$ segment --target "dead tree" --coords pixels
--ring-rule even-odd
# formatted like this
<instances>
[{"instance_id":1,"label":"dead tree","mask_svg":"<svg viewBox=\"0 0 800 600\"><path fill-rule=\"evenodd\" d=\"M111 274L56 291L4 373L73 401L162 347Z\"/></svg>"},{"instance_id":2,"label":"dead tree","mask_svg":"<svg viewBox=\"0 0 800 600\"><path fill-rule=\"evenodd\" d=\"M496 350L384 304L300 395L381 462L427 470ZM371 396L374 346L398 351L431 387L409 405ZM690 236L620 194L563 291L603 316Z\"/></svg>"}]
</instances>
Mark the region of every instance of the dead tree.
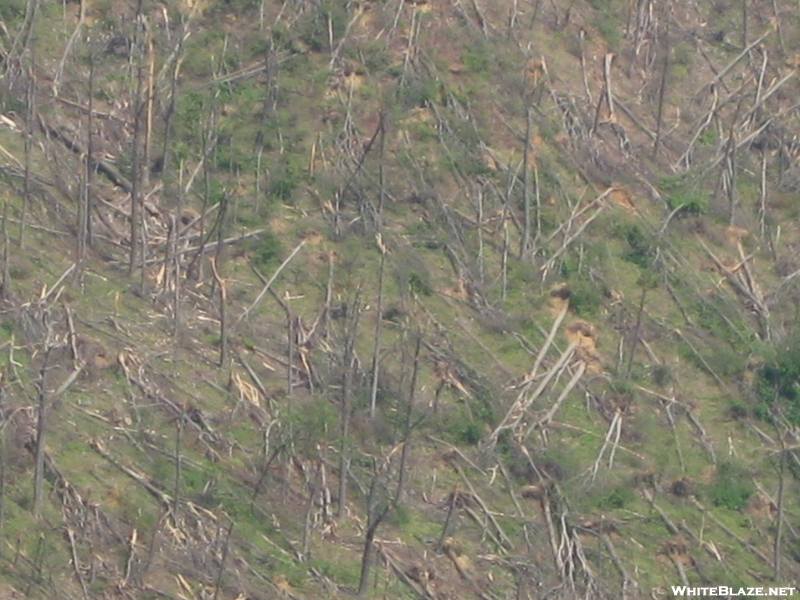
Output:
<instances>
[{"instance_id":1,"label":"dead tree","mask_svg":"<svg viewBox=\"0 0 800 600\"><path fill-rule=\"evenodd\" d=\"M32 70L29 68L27 73L26 86L26 127L24 145L24 166L23 199L22 209L20 217L20 223L19 244L20 248L24 248L24 237L27 214L30 202L31 188L31 175L30 157L33 140L36 94L35 81Z\"/></svg>"},{"instance_id":2,"label":"dead tree","mask_svg":"<svg viewBox=\"0 0 800 600\"><path fill-rule=\"evenodd\" d=\"M377 496L382 473L373 458L373 475L367 497L367 525L364 541L358 590L356 594L360 597L366 593L372 566L374 562L374 546L375 536L380 525L402 501L407 472L407 461L410 454L411 444L411 433L420 420L414 421L413 416L419 368L420 351L422 343L422 335L417 332L414 351L410 384L404 427L403 438L400 444L400 456L397 471L396 487L391 497L384 499L382 504ZM390 457L384 460L384 469L388 471ZM390 454L394 453L395 447Z\"/></svg>"},{"instance_id":3,"label":"dead tree","mask_svg":"<svg viewBox=\"0 0 800 600\"><path fill-rule=\"evenodd\" d=\"M36 434L34 450L35 460L33 502L33 514L37 518L41 515L42 492L44 469L46 423L48 403L49 398L46 387L46 377L49 366L51 353L55 346L52 339L52 332L46 311L43 315L43 324L45 331L45 337L43 341L44 353L38 379L36 384L38 403Z\"/></svg>"},{"instance_id":4,"label":"dead tree","mask_svg":"<svg viewBox=\"0 0 800 600\"><path fill-rule=\"evenodd\" d=\"M669 60L670 50L670 36L669 25L670 21L667 15L665 30L662 43L662 64L658 95L658 103L656 125L655 138L653 150L653 159L657 157L662 134L664 102L668 81L668 76L670 65Z\"/></svg>"},{"instance_id":5,"label":"dead tree","mask_svg":"<svg viewBox=\"0 0 800 600\"><path fill-rule=\"evenodd\" d=\"M374 540L379 526L390 513L393 507L392 503L385 501L382 505L378 505L378 496L380 479L377 464L374 460L373 468L374 472L367 497L367 524L362 554L361 567L357 595L363 598L367 590L372 565L374 561Z\"/></svg>"},{"instance_id":6,"label":"dead tree","mask_svg":"<svg viewBox=\"0 0 800 600\"><path fill-rule=\"evenodd\" d=\"M218 287L219 295L220 337L220 349L219 366L224 367L228 360L228 329L227 306L227 287L225 282L221 277L218 272L216 259L212 258L211 263L212 272L216 286Z\"/></svg>"},{"instance_id":7,"label":"dead tree","mask_svg":"<svg viewBox=\"0 0 800 600\"><path fill-rule=\"evenodd\" d=\"M349 441L350 416L353 392L355 364L355 345L360 315L358 292L352 305L346 326L342 364L342 385L340 423L340 455L337 517L341 518L344 514L344 509L346 504L347 484L349 469L349 458L350 454Z\"/></svg>"},{"instance_id":8,"label":"dead tree","mask_svg":"<svg viewBox=\"0 0 800 600\"><path fill-rule=\"evenodd\" d=\"M92 136L93 124L94 69L94 53L90 48L89 57L88 102L86 133L86 152L84 158L84 166L78 215L77 236L76 279L81 280L87 245L91 246L91 213L92 207L91 196L92 192L93 150ZM81 2L81 13L84 9L84 2Z\"/></svg>"},{"instance_id":9,"label":"dead tree","mask_svg":"<svg viewBox=\"0 0 800 600\"><path fill-rule=\"evenodd\" d=\"M141 232L143 223L142 188L143 181L142 176L141 142L142 128L142 111L145 104L142 100L144 85L144 66L141 57L141 43L145 26L144 19L141 13L142 7L142 0L138 1L136 24L137 32L136 39L137 63L134 68L136 73L136 88L133 106L133 128L131 166L131 192L130 231L129 274L132 275L140 259L139 253L145 254L142 247Z\"/></svg>"},{"instance_id":10,"label":"dead tree","mask_svg":"<svg viewBox=\"0 0 800 600\"><path fill-rule=\"evenodd\" d=\"M523 208L524 214L523 229L520 243L519 258L521 261L529 258L531 251L531 213L530 174L530 140L532 117L530 106L526 110L526 124L523 154L522 174L523 182Z\"/></svg>"},{"instance_id":11,"label":"dead tree","mask_svg":"<svg viewBox=\"0 0 800 600\"><path fill-rule=\"evenodd\" d=\"M3 247L2 264L2 287L0 287L0 297L7 299L10 294L11 285L9 253L9 242L10 242L8 229L9 209L9 201L8 196L5 196L3 205L2 226Z\"/></svg>"},{"instance_id":12,"label":"dead tree","mask_svg":"<svg viewBox=\"0 0 800 600\"><path fill-rule=\"evenodd\" d=\"M386 195L385 166L384 156L385 146L385 136L386 130L383 113L381 119L382 126L380 130L379 147L379 200L376 218L376 243L381 253L379 268L378 295L376 310L376 319L372 365L370 401L370 418L374 418L375 414L377 397L380 362L380 349L382 329L386 255L388 251L382 240L383 210Z\"/></svg>"},{"instance_id":13,"label":"dead tree","mask_svg":"<svg viewBox=\"0 0 800 600\"><path fill-rule=\"evenodd\" d=\"M374 337L371 377L370 408L370 418L374 418L376 409L380 363L380 350L383 315L383 306L384 292L386 255L388 251L382 241L382 237L379 232L376 236L376 242L381 253L381 257L379 267L378 296L376 310L376 321Z\"/></svg>"}]
</instances>

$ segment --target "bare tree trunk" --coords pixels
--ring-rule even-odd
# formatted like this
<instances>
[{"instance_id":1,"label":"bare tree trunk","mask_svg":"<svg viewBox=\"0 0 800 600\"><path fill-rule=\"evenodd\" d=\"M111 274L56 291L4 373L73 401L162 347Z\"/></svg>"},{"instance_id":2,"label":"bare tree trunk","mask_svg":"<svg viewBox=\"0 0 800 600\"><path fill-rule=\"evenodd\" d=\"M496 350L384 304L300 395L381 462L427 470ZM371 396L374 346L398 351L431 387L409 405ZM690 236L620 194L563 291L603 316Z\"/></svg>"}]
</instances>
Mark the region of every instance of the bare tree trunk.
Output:
<instances>
[{"instance_id":1,"label":"bare tree trunk","mask_svg":"<svg viewBox=\"0 0 800 600\"><path fill-rule=\"evenodd\" d=\"M35 22L38 11L39 4L39 0L27 0L25 19L19 34L15 39L11 49L7 55L12 56L18 52L22 52L30 46ZM17 47L21 45L21 49Z\"/></svg>"},{"instance_id":2,"label":"bare tree trunk","mask_svg":"<svg viewBox=\"0 0 800 600\"><path fill-rule=\"evenodd\" d=\"M7 195L4 196L2 232L3 240L2 275L2 288L0 288L0 297L6 299L10 296L11 284L9 261L9 245L8 220L9 200Z\"/></svg>"},{"instance_id":3,"label":"bare tree trunk","mask_svg":"<svg viewBox=\"0 0 800 600\"><path fill-rule=\"evenodd\" d=\"M669 18L667 15L666 20L667 21L662 50L663 54L663 58L661 76L659 88L657 116L655 138L653 151L654 160L657 156L661 139L661 135L663 120L664 99L666 92L668 79L670 44L669 23Z\"/></svg>"},{"instance_id":4,"label":"bare tree trunk","mask_svg":"<svg viewBox=\"0 0 800 600\"><path fill-rule=\"evenodd\" d=\"M380 351L382 328L382 322L385 273L385 264L387 249L382 243L381 234L379 233L376 238L381 254L379 266L378 296L376 310L377 314L376 319L372 364L370 403L370 418L374 419L375 416L378 386L380 363Z\"/></svg>"},{"instance_id":5,"label":"bare tree trunk","mask_svg":"<svg viewBox=\"0 0 800 600\"><path fill-rule=\"evenodd\" d=\"M141 114L143 106L142 97L144 82L142 59L142 46L145 26L143 14L143 0L138 0L135 19L135 27L134 46L130 55L135 60L136 82L136 89L133 104L133 127L131 165L131 193L130 230L129 274L132 276L139 260L140 230L139 232L142 208L140 200L142 183L140 150L141 140Z\"/></svg>"},{"instance_id":6,"label":"bare tree trunk","mask_svg":"<svg viewBox=\"0 0 800 600\"><path fill-rule=\"evenodd\" d=\"M376 504L376 494L379 476L377 469L373 477L367 499L367 527L362 554L362 558L358 590L357 595L361 598L366 592L368 585L371 568L374 562L374 539L379 526L389 514L402 500L406 475L406 465L410 450L411 435L414 425L412 421L419 367L419 359L422 342L422 335L417 333L413 361L412 373L404 429L403 440L400 461L398 468L397 486L393 495L381 509Z\"/></svg>"},{"instance_id":7,"label":"bare tree trunk","mask_svg":"<svg viewBox=\"0 0 800 600\"><path fill-rule=\"evenodd\" d=\"M222 270L223 252L225 246L224 239L225 227L227 220L227 216L230 201L230 197L227 191L222 196L219 205L219 209L216 221L214 226L217 236L217 243L215 249L214 263ZM217 283L216 275L211 288L212 296Z\"/></svg>"},{"instance_id":8,"label":"bare tree trunk","mask_svg":"<svg viewBox=\"0 0 800 600\"><path fill-rule=\"evenodd\" d=\"M225 282L220 276L217 269L217 261L211 258L211 265L213 276L219 291L219 295L220 333L220 351L219 366L224 367L228 359L228 338L227 301L227 290Z\"/></svg>"},{"instance_id":9,"label":"bare tree trunk","mask_svg":"<svg viewBox=\"0 0 800 600\"><path fill-rule=\"evenodd\" d=\"M183 196L184 192L183 185L184 163L182 158L179 167L179 173L178 200L176 213L171 220L171 226L173 230L172 245L173 243L172 256L172 265L174 281L173 298L173 339L177 340L180 332L180 325L181 271L181 262L179 250L181 226L180 216L183 208Z\"/></svg>"},{"instance_id":10,"label":"bare tree trunk","mask_svg":"<svg viewBox=\"0 0 800 600\"><path fill-rule=\"evenodd\" d=\"M215 583L215 588L212 600L217 600L219 595L220 588L226 560L229 551L230 539L234 525L234 521L232 519L226 533L222 555L221 557L219 569Z\"/></svg>"},{"instance_id":11,"label":"bare tree trunk","mask_svg":"<svg viewBox=\"0 0 800 600\"><path fill-rule=\"evenodd\" d=\"M412 374L406 413L403 442L400 461L396 494L393 503L398 504L402 502L405 482L406 478L406 463L410 451L413 411L419 367L419 359L422 340L422 335L418 332L417 335L413 360Z\"/></svg>"},{"instance_id":12,"label":"bare tree trunk","mask_svg":"<svg viewBox=\"0 0 800 600\"><path fill-rule=\"evenodd\" d=\"M75 43L79 38L85 21L86 5L86 0L80 0L78 23L68 41L60 61L53 78L53 85L54 95L58 97L58 90L65 66L71 51ZM65 25L66 27L66 18Z\"/></svg>"},{"instance_id":13,"label":"bare tree trunk","mask_svg":"<svg viewBox=\"0 0 800 600\"><path fill-rule=\"evenodd\" d=\"M49 359L52 348L50 344L49 326L46 322L48 329L44 343L45 347L45 352L37 386L38 390L38 405L37 426L35 446L35 467L34 478L33 511L34 517L38 518L41 513L42 494L44 463L44 441L46 430L46 423L47 395L45 379L49 363Z\"/></svg>"},{"instance_id":14,"label":"bare tree trunk","mask_svg":"<svg viewBox=\"0 0 800 600\"><path fill-rule=\"evenodd\" d=\"M372 565L374 561L374 538L380 524L387 514L382 514L377 517L370 523L366 532L362 556L361 568L357 596L362 597L366 592L369 580ZM388 514L388 510L384 511Z\"/></svg>"},{"instance_id":15,"label":"bare tree trunk","mask_svg":"<svg viewBox=\"0 0 800 600\"><path fill-rule=\"evenodd\" d=\"M777 0L772 0L772 5L775 23L778 36L779 43L781 50L781 54L784 58L786 55L786 48L781 22L780 12L778 9L777 4Z\"/></svg>"},{"instance_id":16,"label":"bare tree trunk","mask_svg":"<svg viewBox=\"0 0 800 600\"><path fill-rule=\"evenodd\" d=\"M5 427L0 428L0 559L3 555L2 547L5 548L5 528L6 506L6 474L7 456L6 449ZM8 419L9 415L3 414L4 420ZM3 406L0 406L0 414L6 412L1 410Z\"/></svg>"},{"instance_id":17,"label":"bare tree trunk","mask_svg":"<svg viewBox=\"0 0 800 600\"><path fill-rule=\"evenodd\" d=\"M523 155L523 199L524 221L519 253L519 259L524 260L529 256L530 250L531 210L530 201L530 178L529 169L530 151L531 111L530 106L526 110L526 125Z\"/></svg>"},{"instance_id":18,"label":"bare tree trunk","mask_svg":"<svg viewBox=\"0 0 800 600\"><path fill-rule=\"evenodd\" d=\"M345 343L343 359L343 376L341 410L341 432L338 497L337 517L341 518L344 514L344 510L346 503L347 483L349 468L349 431L352 394L355 344L360 313L358 294L351 307L351 314L345 335Z\"/></svg>"},{"instance_id":19,"label":"bare tree trunk","mask_svg":"<svg viewBox=\"0 0 800 600\"><path fill-rule=\"evenodd\" d=\"M30 180L31 176L30 161L30 156L34 129L36 93L35 92L35 81L32 67L27 71L26 100L26 130L24 144L24 165L23 198L22 208L20 218L20 222L19 245L20 249L24 248L24 237L27 218L27 214L30 202ZM34 58L33 47L31 50L31 63L33 63Z\"/></svg>"},{"instance_id":20,"label":"bare tree trunk","mask_svg":"<svg viewBox=\"0 0 800 600\"><path fill-rule=\"evenodd\" d=\"M75 275L76 281L80 282L82 278L87 245L91 245L91 193L93 162L93 145L92 141L93 115L94 54L90 43L89 59L88 104L88 110L86 136L86 151L84 159L84 169L78 217L77 253Z\"/></svg>"},{"instance_id":21,"label":"bare tree trunk","mask_svg":"<svg viewBox=\"0 0 800 600\"><path fill-rule=\"evenodd\" d=\"M777 527L774 546L774 577L777 582L781 577L781 551L783 528L784 514L784 493L786 462L786 455L787 451L784 436L782 432L778 432L781 442L781 454L779 484L777 503Z\"/></svg>"},{"instance_id":22,"label":"bare tree trunk","mask_svg":"<svg viewBox=\"0 0 800 600\"><path fill-rule=\"evenodd\" d=\"M294 443L292 413L293 407L293 390L295 354L295 348L297 344L297 338L295 318L292 314L288 303L282 299L270 288L269 292L284 312L287 324L287 358L286 365L287 369L286 374L287 398L287 421L288 437L290 444ZM266 284L266 280L256 269L254 273Z\"/></svg>"},{"instance_id":23,"label":"bare tree trunk","mask_svg":"<svg viewBox=\"0 0 800 600\"><path fill-rule=\"evenodd\" d=\"M129 274L132 276L139 261L140 230L140 223L142 210L141 201L141 166L140 150L142 97L143 79L143 68L141 64L135 66L137 73L137 83L134 101L134 113L131 170L131 186L130 239Z\"/></svg>"},{"instance_id":24,"label":"bare tree trunk","mask_svg":"<svg viewBox=\"0 0 800 600\"><path fill-rule=\"evenodd\" d=\"M294 362L295 358L294 354L296 333L294 326L294 320L290 311L287 310L287 343L288 347L287 374L287 391L288 413L290 421L290 438L291 436L291 425L293 388L294 370Z\"/></svg>"},{"instance_id":25,"label":"bare tree trunk","mask_svg":"<svg viewBox=\"0 0 800 600\"><path fill-rule=\"evenodd\" d=\"M155 92L154 81L155 55L153 45L152 34L149 27L146 30L147 60L147 73L145 107L146 121L143 152L143 156L142 187L146 189L149 187L149 177L151 161L151 141L153 122L154 96Z\"/></svg>"},{"instance_id":26,"label":"bare tree trunk","mask_svg":"<svg viewBox=\"0 0 800 600\"><path fill-rule=\"evenodd\" d=\"M630 354L626 371L625 378L627 382L630 378L635 352L638 345L639 332L646 299L647 287L643 285L637 316L637 321L633 333L630 350Z\"/></svg>"},{"instance_id":27,"label":"bare tree trunk","mask_svg":"<svg viewBox=\"0 0 800 600\"><path fill-rule=\"evenodd\" d=\"M176 53L171 74L170 87L170 96L164 120L164 136L162 148L161 164L163 169L169 168L169 156L170 142L172 130L172 119L175 110L178 80L181 65L183 58L183 46L186 36L185 27L181 27L180 40Z\"/></svg>"},{"instance_id":28,"label":"bare tree trunk","mask_svg":"<svg viewBox=\"0 0 800 600\"><path fill-rule=\"evenodd\" d=\"M383 222L382 215L385 199L385 163L384 159L385 143L385 117L382 113L379 144L379 201L377 213L377 227L376 242L381 253L379 268L378 294L376 311L377 315L375 329L372 365L370 400L370 418L374 419L376 408L380 362L380 346L381 342L385 268L385 262L387 250L382 241L382 229Z\"/></svg>"},{"instance_id":29,"label":"bare tree trunk","mask_svg":"<svg viewBox=\"0 0 800 600\"><path fill-rule=\"evenodd\" d=\"M742 0L742 47L747 49L748 43L748 0Z\"/></svg>"},{"instance_id":30,"label":"bare tree trunk","mask_svg":"<svg viewBox=\"0 0 800 600\"><path fill-rule=\"evenodd\" d=\"M174 489L173 512L173 521L177 524L180 506L182 471L181 458L182 442L185 414L185 410L182 409L178 419L176 430L175 447L175 474Z\"/></svg>"},{"instance_id":31,"label":"bare tree trunk","mask_svg":"<svg viewBox=\"0 0 800 600\"><path fill-rule=\"evenodd\" d=\"M379 527L395 506L395 501L390 501L380 508L377 504L377 497L379 478L377 464L373 464L373 475L367 497L367 526L363 548L358 590L357 597L363 597L367 590L372 565L374 561L374 538Z\"/></svg>"}]
</instances>

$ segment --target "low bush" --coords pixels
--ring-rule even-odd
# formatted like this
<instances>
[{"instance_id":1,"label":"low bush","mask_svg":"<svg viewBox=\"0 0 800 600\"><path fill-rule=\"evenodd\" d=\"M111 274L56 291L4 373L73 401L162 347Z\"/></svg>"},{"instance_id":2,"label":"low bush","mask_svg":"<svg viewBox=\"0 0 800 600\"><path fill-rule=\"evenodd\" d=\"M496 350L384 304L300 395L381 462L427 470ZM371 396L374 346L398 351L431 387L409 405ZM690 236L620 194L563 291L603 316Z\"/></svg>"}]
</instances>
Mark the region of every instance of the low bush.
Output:
<instances>
[{"instance_id":1,"label":"low bush","mask_svg":"<svg viewBox=\"0 0 800 600\"><path fill-rule=\"evenodd\" d=\"M731 510L741 510L747 503L754 490L749 474L743 468L732 462L724 462L719 464L714 481L710 485L708 491L709 498L715 506L727 508Z\"/></svg>"},{"instance_id":2,"label":"low bush","mask_svg":"<svg viewBox=\"0 0 800 600\"><path fill-rule=\"evenodd\" d=\"M757 416L769 420L773 411L779 411L791 424L800 425L800 334L780 344L776 349L773 356L762 365L758 372L754 386L758 402L755 411Z\"/></svg>"}]
</instances>

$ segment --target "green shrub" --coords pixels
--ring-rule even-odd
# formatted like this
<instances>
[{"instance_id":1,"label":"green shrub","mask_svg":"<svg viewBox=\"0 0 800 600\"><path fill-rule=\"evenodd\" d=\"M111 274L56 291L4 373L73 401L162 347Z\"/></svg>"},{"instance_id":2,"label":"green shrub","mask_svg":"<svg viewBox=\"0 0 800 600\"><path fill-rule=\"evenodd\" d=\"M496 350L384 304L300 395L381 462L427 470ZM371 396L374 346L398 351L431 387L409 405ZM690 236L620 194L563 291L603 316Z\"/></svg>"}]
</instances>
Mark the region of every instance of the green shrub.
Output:
<instances>
[{"instance_id":1,"label":"green shrub","mask_svg":"<svg viewBox=\"0 0 800 600\"><path fill-rule=\"evenodd\" d=\"M746 419L749 413L747 407L743 401L739 398L734 398L730 400L727 412L727 414L731 419L738 420Z\"/></svg>"},{"instance_id":2,"label":"green shrub","mask_svg":"<svg viewBox=\"0 0 800 600\"><path fill-rule=\"evenodd\" d=\"M461 58L467 70L475 74L483 74L488 72L490 66L489 57L489 53L485 43L481 42L470 44L463 53Z\"/></svg>"},{"instance_id":3,"label":"green shrub","mask_svg":"<svg viewBox=\"0 0 800 600\"><path fill-rule=\"evenodd\" d=\"M754 490L749 474L741 467L732 462L724 462L719 464L714 481L710 485L708 491L709 498L715 506L727 508L731 510L741 510L747 503Z\"/></svg>"},{"instance_id":4,"label":"green shrub","mask_svg":"<svg viewBox=\"0 0 800 600\"><path fill-rule=\"evenodd\" d=\"M602 286L593 282L587 278L574 275L576 276L570 277L569 284L570 297L569 295L570 306L578 316L589 317L597 315L604 299L606 291Z\"/></svg>"},{"instance_id":5,"label":"green shrub","mask_svg":"<svg viewBox=\"0 0 800 600\"><path fill-rule=\"evenodd\" d=\"M413 293L418 295L429 296L433 293L431 286L426 273L413 272L409 275L408 282L409 290Z\"/></svg>"},{"instance_id":6,"label":"green shrub","mask_svg":"<svg viewBox=\"0 0 800 600\"><path fill-rule=\"evenodd\" d=\"M704 214L708 211L709 205L709 200L697 186L694 182L688 179L683 175L662 178L658 185L667 195L667 203L671 210L681 207L681 211L684 215L693 216Z\"/></svg>"},{"instance_id":7,"label":"green shrub","mask_svg":"<svg viewBox=\"0 0 800 600\"><path fill-rule=\"evenodd\" d=\"M26 12L26 4L24 0L6 0L0 4L0 19L8 24L9 28L16 25L24 20Z\"/></svg>"},{"instance_id":8,"label":"green shrub","mask_svg":"<svg viewBox=\"0 0 800 600\"><path fill-rule=\"evenodd\" d=\"M424 296L429 296L433 294L432 278L424 259L415 249L409 247L398 250L398 260L394 275L401 295L413 294ZM360 243L355 250L359 256L363 256L362 247Z\"/></svg>"},{"instance_id":9,"label":"green shrub","mask_svg":"<svg viewBox=\"0 0 800 600\"><path fill-rule=\"evenodd\" d=\"M635 493L632 486L625 484L620 484L598 495L597 507L605 509L618 509L623 508L635 498Z\"/></svg>"},{"instance_id":10,"label":"green shrub","mask_svg":"<svg viewBox=\"0 0 800 600\"><path fill-rule=\"evenodd\" d=\"M256 241L251 244L250 257L252 263L256 268L263 269L268 269L278 265L283 246L278 236L274 233L270 231L265 231L260 235Z\"/></svg>"},{"instance_id":11,"label":"green shrub","mask_svg":"<svg viewBox=\"0 0 800 600\"><path fill-rule=\"evenodd\" d=\"M403 528L409 525L412 521L412 512L403 504L396 504L393 511L392 509L388 516L388 524L394 527Z\"/></svg>"},{"instance_id":12,"label":"green shrub","mask_svg":"<svg viewBox=\"0 0 800 600\"><path fill-rule=\"evenodd\" d=\"M699 215L708 212L708 198L699 194L672 193L668 196L667 200L670 208L673 210L681 207L684 213L690 215Z\"/></svg>"},{"instance_id":13,"label":"green shrub","mask_svg":"<svg viewBox=\"0 0 800 600\"><path fill-rule=\"evenodd\" d=\"M773 357L769 360L759 369L755 383L756 396L759 402L754 411L758 417L767 420L771 419L772 409L777 409L791 424L800 425L800 335L781 344L776 350Z\"/></svg>"},{"instance_id":14,"label":"green shrub","mask_svg":"<svg viewBox=\"0 0 800 600\"><path fill-rule=\"evenodd\" d=\"M655 254L655 249L651 243L652 236L648 234L636 223L622 223L615 227L614 235L626 241L628 246L622 255L623 259L628 261L644 269L651 268Z\"/></svg>"},{"instance_id":15,"label":"green shrub","mask_svg":"<svg viewBox=\"0 0 800 600\"><path fill-rule=\"evenodd\" d=\"M435 79L418 77L409 80L403 85L398 87L396 93L397 100L399 105L406 109L421 107L425 107L437 97L439 90L439 84Z\"/></svg>"},{"instance_id":16,"label":"green shrub","mask_svg":"<svg viewBox=\"0 0 800 600\"><path fill-rule=\"evenodd\" d=\"M334 41L340 39L345 30L348 19L346 3L339 0L323 0L317 6L315 10L306 11L297 22L293 29L298 32L298 37L314 52L330 51L329 45L331 32Z\"/></svg>"},{"instance_id":17,"label":"green shrub","mask_svg":"<svg viewBox=\"0 0 800 600\"><path fill-rule=\"evenodd\" d=\"M370 42L366 42L363 48L364 65L370 74L379 74L383 73L391 66L393 58L384 41L374 40Z\"/></svg>"},{"instance_id":18,"label":"green shrub","mask_svg":"<svg viewBox=\"0 0 800 600\"><path fill-rule=\"evenodd\" d=\"M291 156L286 156L280 165L277 166L273 175L269 188L269 197L280 202L285 203L290 201L296 189L302 181L303 172L298 160Z\"/></svg>"},{"instance_id":19,"label":"green shrub","mask_svg":"<svg viewBox=\"0 0 800 600\"><path fill-rule=\"evenodd\" d=\"M659 387L663 387L672 381L673 377L671 366L664 364L657 364L652 367L651 376L653 380Z\"/></svg>"},{"instance_id":20,"label":"green shrub","mask_svg":"<svg viewBox=\"0 0 800 600\"><path fill-rule=\"evenodd\" d=\"M473 446L477 445L480 441L482 436L481 427L476 423L472 422L465 425L459 430L456 433L458 441L463 444Z\"/></svg>"},{"instance_id":21,"label":"green shrub","mask_svg":"<svg viewBox=\"0 0 800 600\"><path fill-rule=\"evenodd\" d=\"M294 436L293 442L300 452L306 452L313 453L319 443L328 443L335 439L339 432L340 415L336 408L327 398L320 396L314 396L303 402L297 403L293 408L291 415L287 415L285 422L287 432L291 429Z\"/></svg>"}]
</instances>

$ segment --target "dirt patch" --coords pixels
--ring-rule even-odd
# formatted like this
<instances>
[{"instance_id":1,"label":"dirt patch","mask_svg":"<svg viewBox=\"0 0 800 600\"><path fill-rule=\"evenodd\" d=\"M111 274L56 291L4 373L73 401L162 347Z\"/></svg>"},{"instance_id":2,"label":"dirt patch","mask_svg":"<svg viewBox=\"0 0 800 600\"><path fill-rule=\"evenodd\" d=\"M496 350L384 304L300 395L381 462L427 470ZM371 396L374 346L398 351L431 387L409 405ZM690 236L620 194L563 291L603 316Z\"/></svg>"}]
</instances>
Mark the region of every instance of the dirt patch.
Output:
<instances>
[{"instance_id":1,"label":"dirt patch","mask_svg":"<svg viewBox=\"0 0 800 600\"><path fill-rule=\"evenodd\" d=\"M318 246L322 244L324 240L324 236L317 231L311 230L302 235L301 237L308 245Z\"/></svg>"},{"instance_id":2,"label":"dirt patch","mask_svg":"<svg viewBox=\"0 0 800 600\"><path fill-rule=\"evenodd\" d=\"M467 300L469 297L469 283L463 278L459 277L452 286L447 289L448 293L453 297L462 300Z\"/></svg>"},{"instance_id":3,"label":"dirt patch","mask_svg":"<svg viewBox=\"0 0 800 600\"><path fill-rule=\"evenodd\" d=\"M773 518L773 507L772 503L765 495L760 492L757 492L752 495L744 511L750 516L754 518L765 519L769 520Z\"/></svg>"},{"instance_id":4,"label":"dirt patch","mask_svg":"<svg viewBox=\"0 0 800 600\"><path fill-rule=\"evenodd\" d=\"M624 208L633 210L635 207L628 192L624 188L617 186L609 194L609 199L616 204Z\"/></svg>"},{"instance_id":5,"label":"dirt patch","mask_svg":"<svg viewBox=\"0 0 800 600\"><path fill-rule=\"evenodd\" d=\"M275 234L281 234L285 232L289 227L289 223L287 220L280 218L271 218L268 223L270 230Z\"/></svg>"},{"instance_id":6,"label":"dirt patch","mask_svg":"<svg viewBox=\"0 0 800 600\"><path fill-rule=\"evenodd\" d=\"M692 566L693 561L688 551L688 547L684 539L678 535L662 544L658 552L659 556L664 557L675 563L684 566Z\"/></svg>"},{"instance_id":7,"label":"dirt patch","mask_svg":"<svg viewBox=\"0 0 800 600\"><path fill-rule=\"evenodd\" d=\"M599 373L603 372L601 357L600 353L596 350L596 330L592 325L579 319L568 326L566 332L566 337L569 342L577 344L576 353L580 360L584 361L587 367L587 371L591 373Z\"/></svg>"},{"instance_id":8,"label":"dirt patch","mask_svg":"<svg viewBox=\"0 0 800 600\"><path fill-rule=\"evenodd\" d=\"M730 226L725 229L725 237L728 244L735 247L736 246L749 236L749 231L741 227L735 226Z\"/></svg>"}]
</instances>

